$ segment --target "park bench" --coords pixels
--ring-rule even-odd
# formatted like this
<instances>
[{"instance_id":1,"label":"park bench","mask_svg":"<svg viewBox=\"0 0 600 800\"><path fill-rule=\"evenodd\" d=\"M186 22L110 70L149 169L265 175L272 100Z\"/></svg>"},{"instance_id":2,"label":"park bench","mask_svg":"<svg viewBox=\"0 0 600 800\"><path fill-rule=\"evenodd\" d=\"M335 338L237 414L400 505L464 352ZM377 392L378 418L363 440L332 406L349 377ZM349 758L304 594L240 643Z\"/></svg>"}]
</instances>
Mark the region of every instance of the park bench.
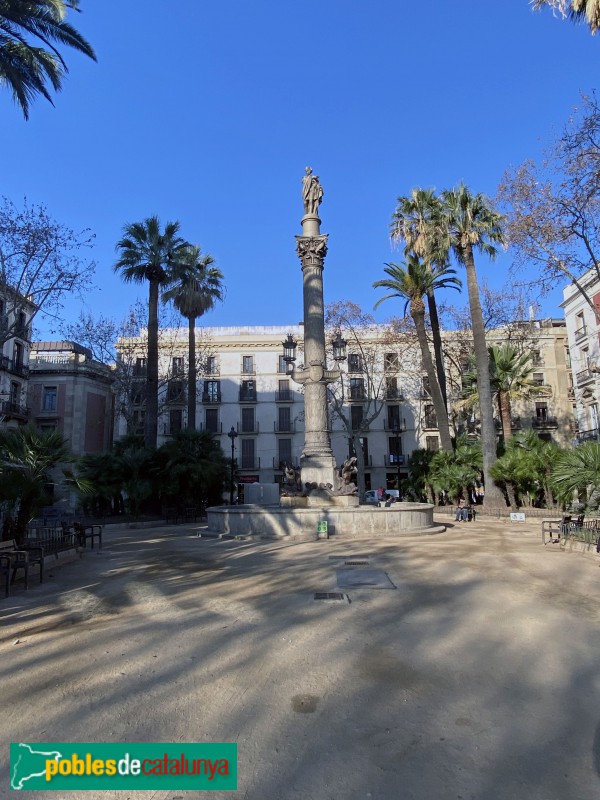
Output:
<instances>
[{"instance_id":1,"label":"park bench","mask_svg":"<svg viewBox=\"0 0 600 800\"><path fill-rule=\"evenodd\" d=\"M29 565L39 565L40 584L43 580L44 552L41 546L26 544L19 547L15 539L0 541L0 573L5 577L5 596L8 597L10 592L10 586L15 580L18 569L24 572L24 588L28 590Z\"/></svg>"},{"instance_id":2,"label":"park bench","mask_svg":"<svg viewBox=\"0 0 600 800\"><path fill-rule=\"evenodd\" d=\"M573 519L572 515L566 514L560 519L542 521L542 541L544 545L549 544L560 544L563 548L568 541L579 541L589 546L597 545L598 539L600 535L600 520L594 519L585 521L584 515L579 515Z\"/></svg>"},{"instance_id":3,"label":"park bench","mask_svg":"<svg viewBox=\"0 0 600 800\"><path fill-rule=\"evenodd\" d=\"M467 511L467 522L476 521L477 512L476 507L470 505L462 508L461 511ZM457 506L452 507L452 515L455 520L459 509L458 505Z\"/></svg>"},{"instance_id":4,"label":"park bench","mask_svg":"<svg viewBox=\"0 0 600 800\"><path fill-rule=\"evenodd\" d=\"M26 543L27 547L41 547L45 554L53 554L58 560L58 553L74 549L81 545L77 535L74 530L61 527L37 526L28 528Z\"/></svg>"},{"instance_id":5,"label":"park bench","mask_svg":"<svg viewBox=\"0 0 600 800\"><path fill-rule=\"evenodd\" d=\"M194 506L188 506L186 507L167 507L162 510L167 524L171 521L177 524L180 522L197 522L202 515L202 509Z\"/></svg>"},{"instance_id":6,"label":"park bench","mask_svg":"<svg viewBox=\"0 0 600 800\"><path fill-rule=\"evenodd\" d=\"M102 536L103 526L99 524L94 524L86 525L80 522L76 522L71 526L80 545L85 548L89 539L91 545L91 549L94 549L94 540L97 539L99 547L99 549L102 549Z\"/></svg>"}]
</instances>

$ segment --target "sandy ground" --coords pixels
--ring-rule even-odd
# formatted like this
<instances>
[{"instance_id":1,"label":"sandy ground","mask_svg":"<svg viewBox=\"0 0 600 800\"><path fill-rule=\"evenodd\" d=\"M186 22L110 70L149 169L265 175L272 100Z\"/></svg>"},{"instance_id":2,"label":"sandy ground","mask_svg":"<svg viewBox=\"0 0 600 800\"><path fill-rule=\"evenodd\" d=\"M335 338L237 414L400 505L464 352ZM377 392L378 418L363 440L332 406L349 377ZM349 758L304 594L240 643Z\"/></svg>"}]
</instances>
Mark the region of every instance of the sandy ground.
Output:
<instances>
[{"instance_id":1,"label":"sandy ground","mask_svg":"<svg viewBox=\"0 0 600 800\"><path fill-rule=\"evenodd\" d=\"M539 521L522 524L479 519L474 523L450 523L446 533L435 536L305 542L216 541L197 537L195 526L105 532L104 550L87 551L82 559L49 568L47 581L0 601L1 738L0 751L0 797L19 796L8 790L8 742L97 741L237 741L240 785L237 792L69 792L64 800L168 800L198 797L303 800L436 800L593 800L600 793L600 558L591 554L561 552L557 546L541 544ZM315 603L313 593L336 591L336 572L344 560L334 556L368 558L368 569L383 569L394 587L348 589L349 603ZM57 792L25 791L22 797L57 800Z\"/></svg>"}]
</instances>

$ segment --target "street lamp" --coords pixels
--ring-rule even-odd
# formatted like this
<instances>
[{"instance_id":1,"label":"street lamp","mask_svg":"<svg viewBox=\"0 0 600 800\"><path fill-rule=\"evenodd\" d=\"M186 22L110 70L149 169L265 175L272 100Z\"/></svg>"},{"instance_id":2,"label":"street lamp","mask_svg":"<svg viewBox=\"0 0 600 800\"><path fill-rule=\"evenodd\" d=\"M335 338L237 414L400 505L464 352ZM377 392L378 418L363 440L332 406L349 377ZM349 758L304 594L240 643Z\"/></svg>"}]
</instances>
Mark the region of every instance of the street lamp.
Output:
<instances>
[{"instance_id":1,"label":"street lamp","mask_svg":"<svg viewBox=\"0 0 600 800\"><path fill-rule=\"evenodd\" d=\"M230 488L230 505L233 505L234 493L234 466L235 444L235 439L237 438L238 434L234 427L232 426L228 434L227 434L231 440L231 465Z\"/></svg>"}]
</instances>

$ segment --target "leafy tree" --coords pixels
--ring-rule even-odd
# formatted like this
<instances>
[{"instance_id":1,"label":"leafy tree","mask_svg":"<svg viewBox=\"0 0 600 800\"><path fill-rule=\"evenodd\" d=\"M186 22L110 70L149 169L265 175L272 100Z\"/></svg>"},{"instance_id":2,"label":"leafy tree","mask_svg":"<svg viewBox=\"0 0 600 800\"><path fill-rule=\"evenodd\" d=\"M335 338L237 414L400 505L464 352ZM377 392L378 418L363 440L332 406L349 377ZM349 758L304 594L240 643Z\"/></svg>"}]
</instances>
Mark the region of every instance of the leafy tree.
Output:
<instances>
[{"instance_id":1,"label":"leafy tree","mask_svg":"<svg viewBox=\"0 0 600 800\"><path fill-rule=\"evenodd\" d=\"M402 497L410 500L435 502L434 491L429 479L430 466L435 452L421 448L412 452L409 461L410 469L409 478L403 486L401 491Z\"/></svg>"},{"instance_id":2,"label":"leafy tree","mask_svg":"<svg viewBox=\"0 0 600 800\"><path fill-rule=\"evenodd\" d=\"M496 458L496 434L494 422L487 347L474 254L476 250L494 259L497 251L495 245L504 245L503 218L491 205L488 199L482 194L473 195L463 183L456 188L442 192L441 199L447 249L466 270L468 294L477 371L477 382L480 407L484 480L486 489L486 504L499 506L502 502L501 493L494 485L490 475L490 469Z\"/></svg>"},{"instance_id":3,"label":"leafy tree","mask_svg":"<svg viewBox=\"0 0 600 800\"><path fill-rule=\"evenodd\" d=\"M43 205L38 206L30 205L25 201L22 210L7 198L2 198L0 205L0 295L5 304L2 310L3 323L0 327L0 347L14 336L16 329L20 327L19 312L27 310L29 318L33 321L39 313L52 317L60 317L64 299L80 296L90 285L96 264L82 259L82 251L92 246L93 239L88 230L77 233L54 220Z\"/></svg>"},{"instance_id":4,"label":"leafy tree","mask_svg":"<svg viewBox=\"0 0 600 800\"><path fill-rule=\"evenodd\" d=\"M196 427L196 319L212 309L217 301L222 301L224 296L223 275L219 269L212 266L214 259L209 255L204 256L198 246L189 245L183 252L175 285L163 294L163 300L167 302L172 300L175 307L188 322L188 408L187 427L193 431Z\"/></svg>"},{"instance_id":5,"label":"leafy tree","mask_svg":"<svg viewBox=\"0 0 600 800\"><path fill-rule=\"evenodd\" d=\"M31 101L40 94L53 104L48 84L56 91L61 90L63 76L69 70L57 46L66 45L96 60L96 56L91 46L77 30L66 21L67 9L79 10L79 0L0 0L0 84L9 88L16 103L21 107L24 117L28 120Z\"/></svg>"},{"instance_id":6,"label":"leafy tree","mask_svg":"<svg viewBox=\"0 0 600 800\"><path fill-rule=\"evenodd\" d=\"M582 107L571 119L556 142L549 147L541 164L529 160L517 168L506 172L498 189L498 199L507 213L507 233L515 258L515 268L520 271L524 265L538 267L538 273L532 285L545 294L567 280L575 285L600 322L600 313L586 289L585 275L590 272L600 281L600 109L594 95L583 98Z\"/></svg>"},{"instance_id":7,"label":"leafy tree","mask_svg":"<svg viewBox=\"0 0 600 800\"><path fill-rule=\"evenodd\" d=\"M146 446L142 437L131 435L118 440L113 447L113 455L116 461L115 465L119 484L124 495L126 508L129 513L136 517L140 515L143 503L150 498L155 487L154 480L154 465L153 461L156 451Z\"/></svg>"},{"instance_id":8,"label":"leafy tree","mask_svg":"<svg viewBox=\"0 0 600 800\"><path fill-rule=\"evenodd\" d=\"M24 539L27 524L33 519L42 507L52 499L49 488L54 482L55 469L60 463L69 461L71 457L61 432L55 431L44 434L32 426L11 429L0 429L0 501L5 508L4 531L10 539L14 536L19 542Z\"/></svg>"},{"instance_id":9,"label":"leafy tree","mask_svg":"<svg viewBox=\"0 0 600 800\"><path fill-rule=\"evenodd\" d=\"M118 458L113 451L108 452L88 454L80 458L77 464L77 473L86 483L91 488L80 497L85 514L102 518L109 515L123 513L124 509L123 497L121 493L122 483L121 465Z\"/></svg>"},{"instance_id":10,"label":"leafy tree","mask_svg":"<svg viewBox=\"0 0 600 800\"><path fill-rule=\"evenodd\" d=\"M173 281L173 272L179 265L179 260L184 257L188 245L178 236L179 222L168 222L162 230L158 217L154 216L139 222L126 225L123 232L124 236L116 245L120 256L113 269L120 273L125 282L149 283L148 321L148 343L147 358L145 431L144 435L146 446L155 449L157 441L158 409L159 359L158 306L160 290L169 286Z\"/></svg>"},{"instance_id":11,"label":"leafy tree","mask_svg":"<svg viewBox=\"0 0 600 800\"><path fill-rule=\"evenodd\" d=\"M447 255L442 246L443 228L440 224L440 203L433 189L412 189L411 196L398 197L398 204L392 219L391 231L392 241L405 241L404 256L414 255L431 271L433 267L442 268L447 267ZM445 404L447 408L447 391L442 344L441 329L435 292L433 285L429 285L426 292L435 362L440 390Z\"/></svg>"},{"instance_id":12,"label":"leafy tree","mask_svg":"<svg viewBox=\"0 0 600 800\"><path fill-rule=\"evenodd\" d=\"M492 346L488 347L489 359L489 372L493 398L496 402L505 442L512 436L512 404L514 400L538 395L546 391L544 387L540 387L533 382L533 377L534 370L531 352L521 352L511 344L506 344L499 346ZM470 393L465 402L465 406L470 408L478 404L479 397L476 385L476 369L464 375L465 386L470 387Z\"/></svg>"},{"instance_id":13,"label":"leafy tree","mask_svg":"<svg viewBox=\"0 0 600 800\"><path fill-rule=\"evenodd\" d=\"M561 450L554 462L551 475L551 485L556 495L564 505L570 505L576 497L581 502L585 502L589 509L597 510L600 506L600 442L587 442L575 448Z\"/></svg>"},{"instance_id":14,"label":"leafy tree","mask_svg":"<svg viewBox=\"0 0 600 800\"><path fill-rule=\"evenodd\" d=\"M205 505L221 503L223 485L227 479L229 462L225 457L218 442L212 433L206 431L186 430L178 433L160 448L157 454L158 472L161 496L166 502L184 506L197 506L201 500Z\"/></svg>"},{"instance_id":15,"label":"leafy tree","mask_svg":"<svg viewBox=\"0 0 600 800\"><path fill-rule=\"evenodd\" d=\"M590 28L593 35L600 29L600 0L531 0L535 11L547 6L558 11L564 18L567 17L576 22L585 22Z\"/></svg>"},{"instance_id":16,"label":"leafy tree","mask_svg":"<svg viewBox=\"0 0 600 800\"><path fill-rule=\"evenodd\" d=\"M453 450L446 406L440 387L437 372L429 348L425 320L425 305L422 299L428 292L446 288L459 288L462 284L455 276L455 270L436 266L428 267L416 257L408 255L405 267L392 263L388 264L384 271L390 277L373 283L373 287L390 289L390 293L377 301L375 308L387 299L397 297L405 300L404 314L408 308L415 325L423 363L428 378L433 404L435 409L442 448L446 450Z\"/></svg>"}]
</instances>

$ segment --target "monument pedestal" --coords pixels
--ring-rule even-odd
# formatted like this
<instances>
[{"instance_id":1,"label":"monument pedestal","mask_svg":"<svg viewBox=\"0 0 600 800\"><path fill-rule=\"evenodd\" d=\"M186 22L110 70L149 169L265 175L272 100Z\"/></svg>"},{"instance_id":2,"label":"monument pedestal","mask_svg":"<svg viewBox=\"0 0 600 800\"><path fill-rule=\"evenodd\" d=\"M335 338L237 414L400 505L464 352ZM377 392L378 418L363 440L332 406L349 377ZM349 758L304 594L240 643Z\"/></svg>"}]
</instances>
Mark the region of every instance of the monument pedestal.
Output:
<instances>
[{"instance_id":1,"label":"monument pedestal","mask_svg":"<svg viewBox=\"0 0 600 800\"><path fill-rule=\"evenodd\" d=\"M300 464L302 484L311 483L322 484L329 484L332 488L336 488L336 463L330 449L329 454L320 454L302 455L300 459Z\"/></svg>"}]
</instances>

